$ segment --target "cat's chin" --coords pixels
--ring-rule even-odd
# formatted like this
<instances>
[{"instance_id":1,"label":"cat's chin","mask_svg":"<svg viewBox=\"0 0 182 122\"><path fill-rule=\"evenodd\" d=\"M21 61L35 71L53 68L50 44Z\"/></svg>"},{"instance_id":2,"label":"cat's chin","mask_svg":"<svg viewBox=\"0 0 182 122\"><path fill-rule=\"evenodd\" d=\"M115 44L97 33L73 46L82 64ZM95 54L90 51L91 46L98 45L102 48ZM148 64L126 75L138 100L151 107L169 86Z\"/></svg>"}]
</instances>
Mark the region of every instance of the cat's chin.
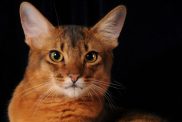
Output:
<instances>
[{"instance_id":1,"label":"cat's chin","mask_svg":"<svg viewBox=\"0 0 182 122\"><path fill-rule=\"evenodd\" d=\"M64 95L70 98L78 98L82 96L83 92L83 88L78 87L74 86L71 86L69 87L64 88L63 92L64 90Z\"/></svg>"}]
</instances>

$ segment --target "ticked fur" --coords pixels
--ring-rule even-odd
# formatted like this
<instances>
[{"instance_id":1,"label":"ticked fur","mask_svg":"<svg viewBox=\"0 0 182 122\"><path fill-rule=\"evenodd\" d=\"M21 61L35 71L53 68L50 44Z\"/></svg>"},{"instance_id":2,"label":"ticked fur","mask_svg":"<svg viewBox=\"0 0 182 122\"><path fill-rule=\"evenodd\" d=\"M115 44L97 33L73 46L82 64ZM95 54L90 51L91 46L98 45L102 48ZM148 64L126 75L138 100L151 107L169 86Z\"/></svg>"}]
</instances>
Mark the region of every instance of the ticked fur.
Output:
<instances>
[{"instance_id":1,"label":"ticked fur","mask_svg":"<svg viewBox=\"0 0 182 122\"><path fill-rule=\"evenodd\" d=\"M103 108L104 100L104 95L110 83L110 74L112 63L112 51L118 44L117 40L122 29L126 14L126 10L124 6L119 6L114 9L94 26L90 28L78 26L63 26L55 27L33 6L29 3L23 2L20 7L20 13L21 21L25 36L25 41L30 48L28 65L23 79L17 87L9 106L9 114L10 122L76 122L83 121L81 122L94 121L99 116ZM59 62L51 61L50 54L51 51L57 51L65 58ZM91 52L95 52L97 54L95 62L88 62L85 59L86 55Z\"/></svg>"}]
</instances>

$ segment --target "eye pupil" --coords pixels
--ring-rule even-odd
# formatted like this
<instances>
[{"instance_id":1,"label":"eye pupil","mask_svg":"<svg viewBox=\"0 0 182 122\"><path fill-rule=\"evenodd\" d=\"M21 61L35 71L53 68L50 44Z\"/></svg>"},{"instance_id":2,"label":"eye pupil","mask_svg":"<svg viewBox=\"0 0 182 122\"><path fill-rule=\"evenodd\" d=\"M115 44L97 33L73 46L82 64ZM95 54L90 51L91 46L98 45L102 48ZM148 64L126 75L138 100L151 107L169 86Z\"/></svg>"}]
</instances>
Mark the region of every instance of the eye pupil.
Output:
<instances>
[{"instance_id":1,"label":"eye pupil","mask_svg":"<svg viewBox=\"0 0 182 122\"><path fill-rule=\"evenodd\" d=\"M50 52L50 58L52 61L59 62L63 60L63 55L58 51L54 51L56 50Z\"/></svg>"},{"instance_id":2,"label":"eye pupil","mask_svg":"<svg viewBox=\"0 0 182 122\"><path fill-rule=\"evenodd\" d=\"M52 54L54 58L54 59L58 60L60 58L60 54L57 52L53 52L53 54Z\"/></svg>"},{"instance_id":3,"label":"eye pupil","mask_svg":"<svg viewBox=\"0 0 182 122\"><path fill-rule=\"evenodd\" d=\"M91 53L89 54L87 54L86 58L88 59L86 60L90 60L94 59L95 55Z\"/></svg>"},{"instance_id":4,"label":"eye pupil","mask_svg":"<svg viewBox=\"0 0 182 122\"><path fill-rule=\"evenodd\" d=\"M86 56L86 61L89 62L95 62L97 58L97 53L95 52L89 52Z\"/></svg>"}]
</instances>

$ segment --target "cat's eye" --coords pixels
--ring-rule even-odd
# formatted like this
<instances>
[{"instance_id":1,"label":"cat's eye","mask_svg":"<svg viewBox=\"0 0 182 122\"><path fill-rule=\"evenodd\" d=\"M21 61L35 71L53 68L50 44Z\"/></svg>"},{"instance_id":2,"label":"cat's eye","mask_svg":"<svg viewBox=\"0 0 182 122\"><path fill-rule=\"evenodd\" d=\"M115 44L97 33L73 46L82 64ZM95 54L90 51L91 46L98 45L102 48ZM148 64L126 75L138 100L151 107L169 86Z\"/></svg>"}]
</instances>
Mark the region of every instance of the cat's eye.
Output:
<instances>
[{"instance_id":1,"label":"cat's eye","mask_svg":"<svg viewBox=\"0 0 182 122\"><path fill-rule=\"evenodd\" d=\"M51 52L50 50L49 56L51 60L55 62L59 62L63 61L64 57L63 56L59 51L53 50Z\"/></svg>"},{"instance_id":2,"label":"cat's eye","mask_svg":"<svg viewBox=\"0 0 182 122\"><path fill-rule=\"evenodd\" d=\"M90 63L94 63L97 59L98 55L98 53L94 51L90 51L92 52L87 53L85 57L86 62Z\"/></svg>"}]
</instances>

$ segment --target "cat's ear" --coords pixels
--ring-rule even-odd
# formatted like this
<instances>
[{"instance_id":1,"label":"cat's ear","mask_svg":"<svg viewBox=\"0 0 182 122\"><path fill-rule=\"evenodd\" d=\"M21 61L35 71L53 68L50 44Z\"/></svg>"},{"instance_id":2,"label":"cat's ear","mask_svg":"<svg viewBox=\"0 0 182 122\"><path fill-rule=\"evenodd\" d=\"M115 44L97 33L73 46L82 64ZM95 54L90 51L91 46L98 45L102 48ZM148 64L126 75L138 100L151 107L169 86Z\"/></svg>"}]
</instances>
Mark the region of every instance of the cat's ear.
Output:
<instances>
[{"instance_id":1,"label":"cat's ear","mask_svg":"<svg viewBox=\"0 0 182 122\"><path fill-rule=\"evenodd\" d=\"M54 27L40 12L31 4L27 2L22 2L20 6L20 14L21 22L24 32L26 40L26 43L30 46L35 46L41 47L41 46L43 42L39 40L34 40L37 38L39 38L45 35L49 35L54 28Z\"/></svg>"},{"instance_id":2,"label":"cat's ear","mask_svg":"<svg viewBox=\"0 0 182 122\"><path fill-rule=\"evenodd\" d=\"M93 27L91 29L96 35L97 36L103 40L101 41L106 41L103 43L105 43L111 47L111 48L115 48L118 44L118 41L117 41L121 31L124 24L125 19L126 15L126 7L121 5L119 6L118 6L112 10L103 18Z\"/></svg>"}]
</instances>

